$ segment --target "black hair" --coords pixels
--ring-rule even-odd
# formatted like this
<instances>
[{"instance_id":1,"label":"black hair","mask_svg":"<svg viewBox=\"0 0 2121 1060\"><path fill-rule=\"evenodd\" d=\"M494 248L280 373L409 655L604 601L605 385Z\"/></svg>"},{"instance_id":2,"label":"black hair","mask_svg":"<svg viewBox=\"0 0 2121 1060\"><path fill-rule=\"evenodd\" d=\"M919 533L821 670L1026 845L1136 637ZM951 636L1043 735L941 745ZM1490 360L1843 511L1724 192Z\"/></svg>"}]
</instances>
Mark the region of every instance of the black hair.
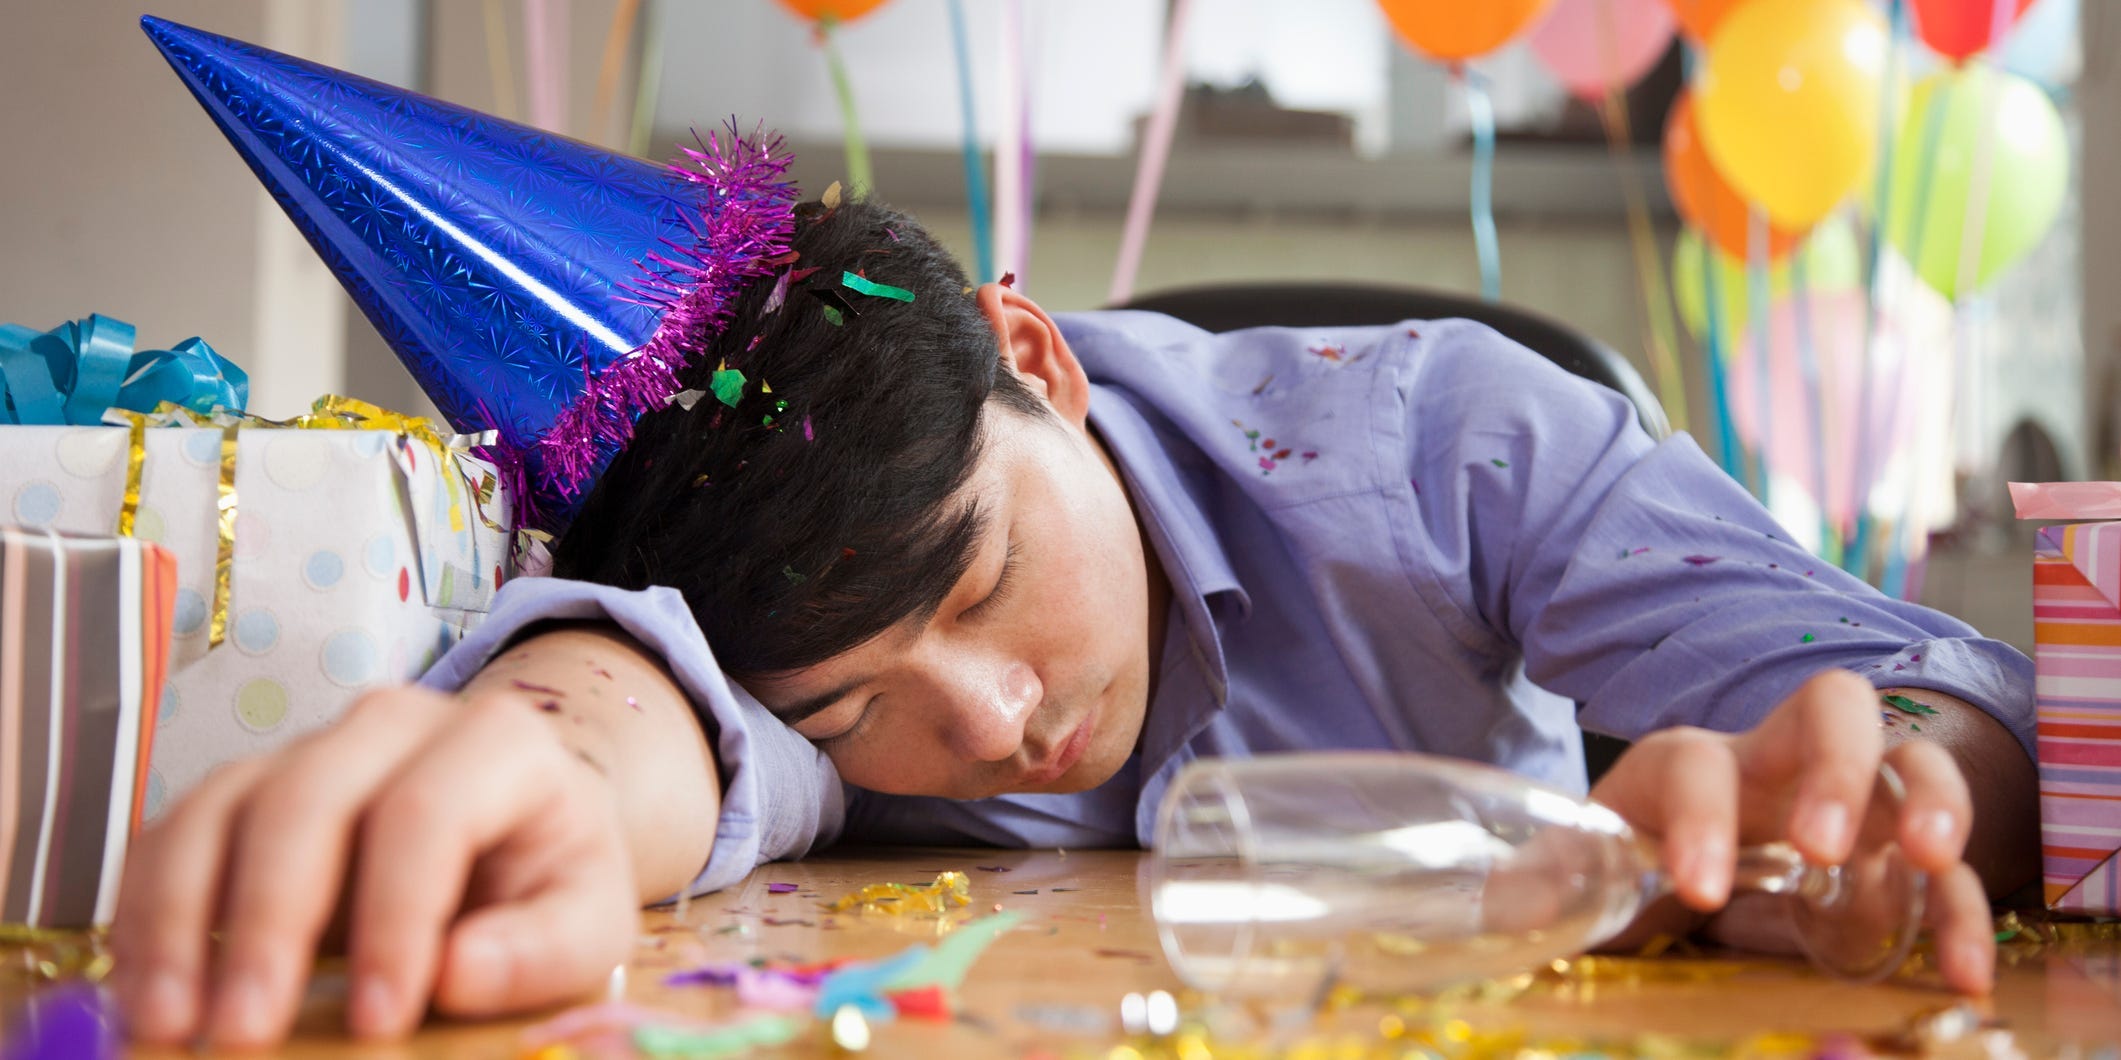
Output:
<instances>
[{"instance_id":1,"label":"black hair","mask_svg":"<svg viewBox=\"0 0 2121 1060\"><path fill-rule=\"evenodd\" d=\"M983 416L991 403L1035 418L1048 412L1044 401L999 360L999 344L959 264L910 217L873 200L849 200L798 205L784 300L770 310L776 279L757 281L737 299L729 324L706 348L693 350L680 381L699 396L646 414L554 547L554 574L627 588L670 586L682 592L725 671L742 676L773 674L812 665L865 643L908 617L931 614L969 567L985 519L962 491L982 452ZM912 293L911 303L858 290L864 279Z\"/></svg>"}]
</instances>

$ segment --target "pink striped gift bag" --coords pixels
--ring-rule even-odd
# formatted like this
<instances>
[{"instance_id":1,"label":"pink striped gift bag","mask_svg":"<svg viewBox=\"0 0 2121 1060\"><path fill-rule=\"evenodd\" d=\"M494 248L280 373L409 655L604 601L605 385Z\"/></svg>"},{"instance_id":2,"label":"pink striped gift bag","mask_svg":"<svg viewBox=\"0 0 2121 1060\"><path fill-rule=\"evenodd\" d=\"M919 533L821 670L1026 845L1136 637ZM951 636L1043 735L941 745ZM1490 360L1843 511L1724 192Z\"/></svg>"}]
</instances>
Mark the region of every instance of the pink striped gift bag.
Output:
<instances>
[{"instance_id":1,"label":"pink striped gift bag","mask_svg":"<svg viewBox=\"0 0 2121 1060\"><path fill-rule=\"evenodd\" d=\"M2044 891L2048 906L2062 912L2121 915L2121 520L2121 483L2009 484L2019 519L2082 521L2041 527L2036 534L2033 580L2037 681L2037 751L2041 796Z\"/></svg>"},{"instance_id":2,"label":"pink striped gift bag","mask_svg":"<svg viewBox=\"0 0 2121 1060\"><path fill-rule=\"evenodd\" d=\"M0 525L0 922L43 928L83 928L111 920L126 848L143 815L157 698L167 672L177 577L173 554L152 543L129 538L76 536L45 529Z\"/></svg>"}]
</instances>

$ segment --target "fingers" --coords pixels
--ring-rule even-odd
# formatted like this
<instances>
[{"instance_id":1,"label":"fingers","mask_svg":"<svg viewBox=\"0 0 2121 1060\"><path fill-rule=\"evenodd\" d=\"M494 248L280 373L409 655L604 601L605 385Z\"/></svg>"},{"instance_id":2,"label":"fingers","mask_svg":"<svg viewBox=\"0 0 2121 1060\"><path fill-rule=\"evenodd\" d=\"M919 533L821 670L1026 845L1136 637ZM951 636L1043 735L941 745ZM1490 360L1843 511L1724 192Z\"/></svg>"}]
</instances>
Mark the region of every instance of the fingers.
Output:
<instances>
[{"instance_id":1,"label":"fingers","mask_svg":"<svg viewBox=\"0 0 2121 1060\"><path fill-rule=\"evenodd\" d=\"M1896 838L1911 864L1925 871L1938 874L1960 863L1971 829L1973 814L1970 787L1950 754L1941 747L1921 739L1899 743L1886 754L1886 761L1901 779L1905 789Z\"/></svg>"},{"instance_id":2,"label":"fingers","mask_svg":"<svg viewBox=\"0 0 2121 1060\"><path fill-rule=\"evenodd\" d=\"M1683 904L1704 913L1720 908L1729 898L1736 853L1738 760L1725 739L1695 729L1669 741L1663 794L1666 813L1663 829L1666 869Z\"/></svg>"},{"instance_id":3,"label":"fingers","mask_svg":"<svg viewBox=\"0 0 2121 1060\"><path fill-rule=\"evenodd\" d=\"M467 916L451 931L435 991L436 1008L449 1015L468 1018L491 1016L583 996L601 987L613 967L623 963L639 930L639 915L631 894L623 893L622 880L610 872L576 872L567 880L525 901L486 907Z\"/></svg>"},{"instance_id":4,"label":"fingers","mask_svg":"<svg viewBox=\"0 0 2121 1060\"><path fill-rule=\"evenodd\" d=\"M138 837L128 853L111 939L119 1001L134 1039L151 1044L173 1045L186 1043L199 1031L202 990L208 965L207 944L220 889L222 856L235 810L265 766L259 759L232 763L214 772Z\"/></svg>"},{"instance_id":5,"label":"fingers","mask_svg":"<svg viewBox=\"0 0 2121 1060\"><path fill-rule=\"evenodd\" d=\"M208 1038L219 1047L254 1048L282 1040L296 1017L319 937L337 903L355 823L363 805L447 714L440 698L406 691L364 699L327 735L299 743L277 756L235 815L229 840L221 919L223 933L208 1027Z\"/></svg>"},{"instance_id":6,"label":"fingers","mask_svg":"<svg viewBox=\"0 0 2121 1060\"><path fill-rule=\"evenodd\" d=\"M1876 722L1876 693L1868 682L1842 670L1825 671L1806 682L1759 726L1739 740L1740 768L1750 783L1773 789L1794 783L1785 834L1807 859L1820 864L1839 863L1850 853L1871 798L1884 743Z\"/></svg>"},{"instance_id":7,"label":"fingers","mask_svg":"<svg viewBox=\"0 0 2121 1060\"><path fill-rule=\"evenodd\" d=\"M1953 989L1969 995L1986 995L1993 988L1996 945L1988 900L1980 878L1970 866L1958 864L1929 878L1927 919L1934 932L1937 959L1944 978Z\"/></svg>"},{"instance_id":8,"label":"fingers","mask_svg":"<svg viewBox=\"0 0 2121 1060\"><path fill-rule=\"evenodd\" d=\"M490 851L505 877L495 884L498 900L528 896L549 881L576 871L614 875L626 891L617 908L632 907L632 885L624 851L600 857L595 843L614 844L621 833L607 793L600 816L584 807L596 805L602 780L560 749L543 721L513 700L502 698L464 706L449 733L399 773L372 806L363 823L351 913L349 1023L355 1035L371 1038L398 1037L415 1025L436 985L441 944L466 897L466 885L474 860ZM480 951L488 935L468 934L460 958L474 966L515 967L506 950L492 959Z\"/></svg>"}]
</instances>

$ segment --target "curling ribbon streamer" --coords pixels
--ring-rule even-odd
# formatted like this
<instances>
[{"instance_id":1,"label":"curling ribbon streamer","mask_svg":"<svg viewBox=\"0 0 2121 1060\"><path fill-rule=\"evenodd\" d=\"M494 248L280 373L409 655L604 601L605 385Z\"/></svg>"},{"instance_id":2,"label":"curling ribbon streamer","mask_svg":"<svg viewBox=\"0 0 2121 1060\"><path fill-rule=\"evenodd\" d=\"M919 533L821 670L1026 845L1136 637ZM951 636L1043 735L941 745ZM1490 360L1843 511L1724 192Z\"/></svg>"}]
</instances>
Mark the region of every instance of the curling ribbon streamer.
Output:
<instances>
[{"instance_id":1,"label":"curling ribbon streamer","mask_svg":"<svg viewBox=\"0 0 2121 1060\"><path fill-rule=\"evenodd\" d=\"M1874 187L1865 282L1865 330L1858 370L1856 431L1848 508L1855 515L1844 566L1859 579L1869 581L1872 516L1869 496L1875 479L1873 446L1876 433L1869 417L1875 385L1874 364L1882 298L1881 265L1885 251L1887 222L1890 214L1900 116L1897 111L1901 62L1911 32L1907 0L1890 0L1890 30L1885 77L1881 80L1878 163ZM1922 238L1919 224L1913 238ZM1935 136L1932 126L1925 136ZM1888 406L1897 410L1897 401Z\"/></svg>"},{"instance_id":2,"label":"curling ribbon streamer","mask_svg":"<svg viewBox=\"0 0 2121 1060\"><path fill-rule=\"evenodd\" d=\"M1774 426L1773 379L1770 351L1772 336L1768 307L1770 303L1769 264L1767 255L1768 223L1764 212L1755 204L1748 211L1747 299L1756 402L1754 451L1749 462L1756 497L1764 507L1770 507L1770 474L1767 459L1772 449Z\"/></svg>"},{"instance_id":3,"label":"curling ribbon streamer","mask_svg":"<svg viewBox=\"0 0 2121 1060\"><path fill-rule=\"evenodd\" d=\"M994 251L989 196L979 137L968 35L962 0L948 0L958 78L962 133L962 149L968 209L977 279L984 283L998 275L994 270Z\"/></svg>"},{"instance_id":4,"label":"curling ribbon streamer","mask_svg":"<svg viewBox=\"0 0 2121 1060\"><path fill-rule=\"evenodd\" d=\"M1813 331L1804 255L1801 250L1790 257L1791 308L1796 351L1808 418L1805 428L1811 441L1811 494L1818 508L1821 557L1838 566L1842 565L1842 529L1832 520L1828 498L1827 462L1829 450L1839 443L1838 421L1833 416L1833 405L1821 368Z\"/></svg>"},{"instance_id":5,"label":"curling ribbon streamer","mask_svg":"<svg viewBox=\"0 0 2121 1060\"><path fill-rule=\"evenodd\" d=\"M1715 431L1718 465L1728 475L1742 483L1745 476L1740 464L1742 454L1736 438L1727 372L1728 364L1726 357L1730 337L1722 316L1722 298L1712 297L1705 300L1706 321L1703 354ZM1722 279L1723 263L1719 254L1704 251L1700 256L1705 291L1718 291Z\"/></svg>"},{"instance_id":6,"label":"curling ribbon streamer","mask_svg":"<svg viewBox=\"0 0 2121 1060\"><path fill-rule=\"evenodd\" d=\"M551 132L564 135L566 131L567 63L566 47L569 0L525 0L526 60L529 88L530 124Z\"/></svg>"},{"instance_id":7,"label":"curling ribbon streamer","mask_svg":"<svg viewBox=\"0 0 2121 1060\"><path fill-rule=\"evenodd\" d=\"M1474 156L1470 182L1472 225L1478 256L1483 299L1499 303L1501 296L1499 250L1492 201L1493 167L1496 130L1492 104L1484 75L1460 64L1455 70L1464 85L1474 141Z\"/></svg>"},{"instance_id":8,"label":"curling ribbon streamer","mask_svg":"<svg viewBox=\"0 0 2121 1060\"><path fill-rule=\"evenodd\" d=\"M1108 296L1108 304L1122 305L1131 297L1164 173L1179 110L1182 106L1185 77L1184 43L1193 0L1174 0L1167 24L1162 74L1154 107L1144 132L1118 259Z\"/></svg>"},{"instance_id":9,"label":"curling ribbon streamer","mask_svg":"<svg viewBox=\"0 0 2121 1060\"><path fill-rule=\"evenodd\" d=\"M998 62L997 134L995 144L994 244L996 268L1016 273L1020 284L1029 269L1025 254L1027 238L1023 225L1025 195L1021 113L1025 97L1021 0L1000 0L1000 38L994 53Z\"/></svg>"},{"instance_id":10,"label":"curling ribbon streamer","mask_svg":"<svg viewBox=\"0 0 2121 1060\"><path fill-rule=\"evenodd\" d=\"M1644 301L1651 363L1660 401L1675 433L1688 431L1687 399L1670 306L1670 296L1644 194L1630 167L1632 134L1621 88L1609 87L1599 108L1611 152L1623 186L1631 245ZM1611 17L1609 8L1604 16L1609 29Z\"/></svg>"},{"instance_id":11,"label":"curling ribbon streamer","mask_svg":"<svg viewBox=\"0 0 2121 1060\"><path fill-rule=\"evenodd\" d=\"M627 149L630 154L643 157L648 154L653 136L653 125L658 104L664 49L661 27L655 7L651 3L641 19L642 39L637 73L638 77L630 121Z\"/></svg>"},{"instance_id":12,"label":"curling ribbon streamer","mask_svg":"<svg viewBox=\"0 0 2121 1060\"><path fill-rule=\"evenodd\" d=\"M619 79L631 41L635 36L635 29L642 0L620 0L608 28L602 50L594 99L594 121L605 124L614 136L630 133L630 121L622 122L614 112L619 86Z\"/></svg>"},{"instance_id":13,"label":"curling ribbon streamer","mask_svg":"<svg viewBox=\"0 0 2121 1060\"><path fill-rule=\"evenodd\" d=\"M869 157L849 79L837 45L838 20L829 15L817 20L816 39L823 52L841 114L847 170L852 197L859 199L866 197L874 190L873 175Z\"/></svg>"},{"instance_id":14,"label":"curling ribbon streamer","mask_svg":"<svg viewBox=\"0 0 2121 1060\"><path fill-rule=\"evenodd\" d=\"M94 314L41 333L14 323L0 326L0 423L30 425L94 425L102 423L104 410L115 406L145 412L165 402L203 411L220 405L241 410L248 397L247 372L216 353L202 338L190 338L167 350L133 351L136 329L125 321Z\"/></svg>"}]
</instances>

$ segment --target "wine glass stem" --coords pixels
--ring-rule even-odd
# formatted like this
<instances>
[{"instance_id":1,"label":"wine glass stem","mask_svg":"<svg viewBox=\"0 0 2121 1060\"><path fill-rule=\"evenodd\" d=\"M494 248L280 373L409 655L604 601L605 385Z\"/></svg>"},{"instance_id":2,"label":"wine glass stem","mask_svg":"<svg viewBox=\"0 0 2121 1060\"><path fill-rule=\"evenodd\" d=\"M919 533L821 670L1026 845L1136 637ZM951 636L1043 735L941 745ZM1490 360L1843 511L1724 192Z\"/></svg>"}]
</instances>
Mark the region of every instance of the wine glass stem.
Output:
<instances>
[{"instance_id":1,"label":"wine glass stem","mask_svg":"<svg viewBox=\"0 0 2121 1060\"><path fill-rule=\"evenodd\" d=\"M1732 882L1732 893L1749 892L1773 894L1799 894L1816 899L1829 899L1838 886L1838 874L1833 867L1819 867L1808 864L1793 846L1784 841L1743 847L1738 851Z\"/></svg>"}]
</instances>

